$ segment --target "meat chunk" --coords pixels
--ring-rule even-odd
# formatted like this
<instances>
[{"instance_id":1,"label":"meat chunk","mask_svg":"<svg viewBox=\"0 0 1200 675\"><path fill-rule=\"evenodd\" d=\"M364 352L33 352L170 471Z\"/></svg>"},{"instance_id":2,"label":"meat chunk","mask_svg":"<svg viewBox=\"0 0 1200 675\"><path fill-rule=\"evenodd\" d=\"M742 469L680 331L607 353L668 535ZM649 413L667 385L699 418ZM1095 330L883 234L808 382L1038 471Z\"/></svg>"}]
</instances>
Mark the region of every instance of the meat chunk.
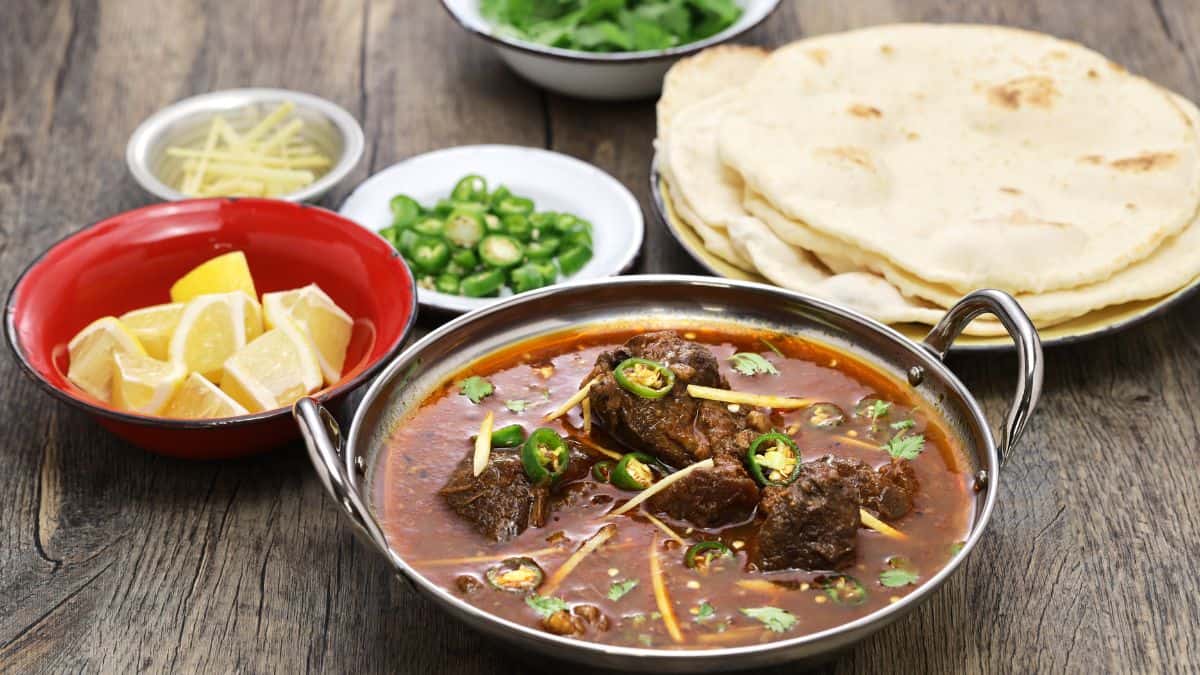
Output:
<instances>
[{"instance_id":1,"label":"meat chunk","mask_svg":"<svg viewBox=\"0 0 1200 675\"><path fill-rule=\"evenodd\" d=\"M548 516L548 489L531 485L525 474L519 453L510 451L492 453L488 465L479 476L473 476L473 452L469 452L458 464L440 493L450 507L461 517L471 522L477 531L496 542L509 541L531 526L541 527Z\"/></svg>"},{"instance_id":2,"label":"meat chunk","mask_svg":"<svg viewBox=\"0 0 1200 675\"><path fill-rule=\"evenodd\" d=\"M848 458L827 457L816 461L824 461L836 468L840 475L848 481L856 494L859 505L877 514L885 520L894 520L904 516L911 510L913 497L918 488L918 482L912 467L907 461L894 459L876 471L863 462Z\"/></svg>"},{"instance_id":3,"label":"meat chunk","mask_svg":"<svg viewBox=\"0 0 1200 675\"><path fill-rule=\"evenodd\" d=\"M690 522L700 527L709 528L743 522L752 517L760 497L758 485L747 473L739 461L727 454L716 458L716 465L711 469L699 470L668 487L648 501L647 506L651 511L667 514L673 518Z\"/></svg>"},{"instance_id":4,"label":"meat chunk","mask_svg":"<svg viewBox=\"0 0 1200 675\"><path fill-rule=\"evenodd\" d=\"M692 398L685 393L689 384L728 389L728 383L720 373L718 360L706 347L682 339L672 332L662 331L635 336L621 347L601 354L586 381L597 380L588 393L594 421L620 442L633 449L649 453L675 467L681 467L706 459L723 450L730 439L747 427L743 416L732 413L722 404ZM613 371L617 365L632 356L664 363L676 375L672 392L660 399L643 398L624 389L615 379Z\"/></svg>"},{"instance_id":5,"label":"meat chunk","mask_svg":"<svg viewBox=\"0 0 1200 675\"><path fill-rule=\"evenodd\" d=\"M852 480L845 477L833 463L817 460L803 465L799 478L787 487L769 487L764 490L759 512L763 517L753 557L758 568L766 571L794 568L814 570L835 570L852 562L855 556L857 531L859 523L858 500Z\"/></svg>"}]
</instances>

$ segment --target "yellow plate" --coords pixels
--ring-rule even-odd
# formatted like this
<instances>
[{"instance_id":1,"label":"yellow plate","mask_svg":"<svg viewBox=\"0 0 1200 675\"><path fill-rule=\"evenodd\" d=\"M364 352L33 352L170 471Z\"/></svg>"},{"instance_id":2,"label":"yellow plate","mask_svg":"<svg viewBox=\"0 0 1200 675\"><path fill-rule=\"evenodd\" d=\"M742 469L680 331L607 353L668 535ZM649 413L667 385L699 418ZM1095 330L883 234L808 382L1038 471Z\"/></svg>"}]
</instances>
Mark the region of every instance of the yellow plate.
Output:
<instances>
[{"instance_id":1,"label":"yellow plate","mask_svg":"<svg viewBox=\"0 0 1200 675\"><path fill-rule=\"evenodd\" d=\"M1131 302L1100 309L1067 322L1038 330L1044 346L1068 344L1115 333L1164 312L1193 294L1200 286L1200 276L1174 293L1154 299ZM697 232L677 216L668 198L669 188L659 173L655 156L651 166L651 191L657 215L680 244L697 262L715 276L771 284L769 280L757 274L746 272L722 260L707 250ZM955 342L952 349L956 351L1005 351L1013 348L1013 341L1006 336L984 337L963 335ZM891 324L893 329L914 340L921 340L932 328L921 324Z\"/></svg>"}]
</instances>

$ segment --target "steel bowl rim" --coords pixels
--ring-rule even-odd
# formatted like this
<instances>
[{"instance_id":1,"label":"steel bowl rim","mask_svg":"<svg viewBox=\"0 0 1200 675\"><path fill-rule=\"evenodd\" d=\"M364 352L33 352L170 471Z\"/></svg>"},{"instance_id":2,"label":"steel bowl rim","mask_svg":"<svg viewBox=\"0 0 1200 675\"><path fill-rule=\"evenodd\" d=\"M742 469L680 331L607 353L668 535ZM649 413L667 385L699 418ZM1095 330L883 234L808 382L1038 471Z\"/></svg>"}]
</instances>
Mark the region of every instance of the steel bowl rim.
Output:
<instances>
[{"instance_id":1,"label":"steel bowl rim","mask_svg":"<svg viewBox=\"0 0 1200 675\"><path fill-rule=\"evenodd\" d=\"M553 635L491 614L468 603L427 579L390 546L383 553L414 586L442 603L447 603L452 611L515 633L524 638L583 653L598 653L614 657L670 661L709 658L715 659L773 652L811 645L866 629L881 628L919 605L932 594L958 569L987 529L999 490L999 458L994 433L975 397L944 363L920 345L891 328L860 313L805 294L755 282L697 276L664 274L660 275L639 275L575 282L521 294L503 302L458 317L414 343L393 360L367 390L353 416L346 438L345 458L362 457L358 452L365 415L374 402L393 387L395 377L417 359L426 348L484 316L509 311L511 307L556 295L582 291L597 287L634 286L641 284L723 287L748 292L779 296L849 320L862 330L873 331L905 349L925 367L958 393L965 403L971 424L980 431L985 444L978 456L987 474L987 492L962 549L922 586L899 601L858 619L821 631L764 644L714 649L673 650L606 645Z\"/></svg>"},{"instance_id":2,"label":"steel bowl rim","mask_svg":"<svg viewBox=\"0 0 1200 675\"><path fill-rule=\"evenodd\" d=\"M655 62L678 59L691 55L707 48L734 40L757 27L773 15L783 0L767 0L767 5L762 15L740 27L733 25L720 32L702 40L666 49L630 52L595 53L552 47L546 47L529 42L501 36L470 25L450 4L449 0L441 0L442 7L461 28L499 48L509 48L533 56L553 59L560 62L597 65L616 65Z\"/></svg>"},{"instance_id":3,"label":"steel bowl rim","mask_svg":"<svg viewBox=\"0 0 1200 675\"><path fill-rule=\"evenodd\" d=\"M28 275L56 249L73 239L108 223L114 219L168 208L205 206L214 202L235 202L244 200L240 198L221 197L152 204L116 214L84 226L60 238L29 262L15 280L8 293L5 302L4 333L5 341L25 376L32 380L53 397L91 415L138 426L174 430L220 429L253 424L290 416L290 406L241 416L207 419L187 420L135 414L98 405L51 383L31 363L16 328L15 318L19 291ZM407 265L401 264L412 292L408 318L394 345L355 376L345 382L316 394L315 398L323 402L330 401L362 387L402 353L417 318L419 308L416 283ZM345 220L333 211L308 204L296 203L297 208L316 209Z\"/></svg>"},{"instance_id":4,"label":"steel bowl rim","mask_svg":"<svg viewBox=\"0 0 1200 675\"><path fill-rule=\"evenodd\" d=\"M365 149L365 137L361 126L354 116L336 103L307 92L277 88L234 88L199 94L176 101L161 108L140 123L127 142L125 156L128 169L142 188L166 202L193 199L163 182L141 159L141 150L160 136L167 125L192 114L208 112L213 114L226 108L213 108L208 103L225 98L244 98L235 108L262 102L289 100L326 118L342 138L343 144L341 155L331 169L308 186L300 190L275 197L283 201L302 202L317 198L344 180L360 161Z\"/></svg>"}]
</instances>

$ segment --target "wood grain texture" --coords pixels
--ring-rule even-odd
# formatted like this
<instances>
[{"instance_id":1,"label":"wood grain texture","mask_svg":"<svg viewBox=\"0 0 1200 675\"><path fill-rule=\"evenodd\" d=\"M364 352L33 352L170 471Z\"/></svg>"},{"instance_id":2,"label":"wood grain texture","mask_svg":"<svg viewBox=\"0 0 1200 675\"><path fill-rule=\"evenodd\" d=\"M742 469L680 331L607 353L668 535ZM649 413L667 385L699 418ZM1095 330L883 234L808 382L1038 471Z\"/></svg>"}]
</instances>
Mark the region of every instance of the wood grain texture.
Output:
<instances>
[{"instance_id":1,"label":"wood grain texture","mask_svg":"<svg viewBox=\"0 0 1200 675\"><path fill-rule=\"evenodd\" d=\"M188 463L150 456L110 437L84 416L48 399L6 358L0 360L0 496L0 671L412 672L503 673L552 672L473 634L391 576L383 561L355 542L314 479L299 447L240 462ZM24 265L57 238L101 217L149 202L124 169L123 145L138 122L161 105L193 93L235 86L280 86L311 91L342 104L362 120L368 139L367 159L325 205L338 204L353 183L403 157L434 148L484 142L545 146L594 162L630 186L650 217L647 184L654 121L651 103L591 104L540 92L508 72L488 47L459 31L436 2L318 0L250 2L118 0L8 0L0 20L0 285L9 288ZM1200 668L1200 586L1195 573L1200 535L1197 407L1200 403L1200 341L1194 323L1200 299L1112 338L1049 351L1043 406L1003 474L1000 503L988 535L960 572L914 615L884 630L827 667L828 672L1077 672L1186 671ZM972 21L1013 24L1076 39L1194 99L1200 96L1200 11L1193 0L993 0L799 0L786 3L749 41L774 46L802 36L891 21ZM1011 356L971 356L950 360L995 421L1005 413L1016 364ZM699 272L661 225L650 219L639 272ZM427 316L419 329L427 332L445 317Z\"/></svg>"}]
</instances>

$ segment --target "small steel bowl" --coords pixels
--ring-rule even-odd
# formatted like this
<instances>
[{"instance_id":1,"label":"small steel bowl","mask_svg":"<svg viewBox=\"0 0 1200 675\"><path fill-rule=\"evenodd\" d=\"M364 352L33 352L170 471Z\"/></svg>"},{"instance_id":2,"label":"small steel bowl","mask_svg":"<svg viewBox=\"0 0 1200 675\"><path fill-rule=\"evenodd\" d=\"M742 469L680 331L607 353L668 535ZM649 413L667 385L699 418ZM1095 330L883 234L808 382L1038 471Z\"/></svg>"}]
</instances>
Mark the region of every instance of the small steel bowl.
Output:
<instances>
[{"instance_id":1,"label":"small steel bowl","mask_svg":"<svg viewBox=\"0 0 1200 675\"><path fill-rule=\"evenodd\" d=\"M810 665L870 635L924 603L962 563L983 536L997 498L1002 460L1011 452L1040 396L1043 352L1035 329L1014 298L996 290L977 291L964 297L920 343L860 314L804 295L761 284L698 277L646 275L571 284L523 294L508 301L467 314L425 337L394 360L368 390L346 434L339 431L332 415L313 399L300 399L293 410L320 480L358 533L389 562L395 572L446 611L487 634L506 641L526 652L627 671L663 673L713 672L781 664ZM644 324L725 323L776 330L815 339L845 351L908 383L927 406L939 411L963 442L964 460L976 479L971 530L961 551L930 579L903 599L871 614L827 630L766 644L718 649L653 649L607 645L560 637L489 614L427 579L390 546L374 516L375 471L392 430L423 403L429 393L465 366L517 342L612 322ZM967 323L985 312L995 315L1009 331L1018 349L1017 394L998 439L972 395L942 362L946 353Z\"/></svg>"},{"instance_id":2,"label":"small steel bowl","mask_svg":"<svg viewBox=\"0 0 1200 675\"><path fill-rule=\"evenodd\" d=\"M235 129L249 128L251 122L284 102L291 101L297 106L292 114L306 122L299 135L334 160L334 165L314 182L301 190L279 196L283 200L295 202L316 201L344 179L360 160L364 149L364 132L353 116L340 106L311 94L281 89L245 88L207 93L182 100L163 108L147 119L133 132L126 149L126 162L135 179L147 191L164 200L174 201L192 198L172 187L182 174L182 160L165 156L169 146L201 144L207 134L209 123L216 114L223 114Z\"/></svg>"}]
</instances>

